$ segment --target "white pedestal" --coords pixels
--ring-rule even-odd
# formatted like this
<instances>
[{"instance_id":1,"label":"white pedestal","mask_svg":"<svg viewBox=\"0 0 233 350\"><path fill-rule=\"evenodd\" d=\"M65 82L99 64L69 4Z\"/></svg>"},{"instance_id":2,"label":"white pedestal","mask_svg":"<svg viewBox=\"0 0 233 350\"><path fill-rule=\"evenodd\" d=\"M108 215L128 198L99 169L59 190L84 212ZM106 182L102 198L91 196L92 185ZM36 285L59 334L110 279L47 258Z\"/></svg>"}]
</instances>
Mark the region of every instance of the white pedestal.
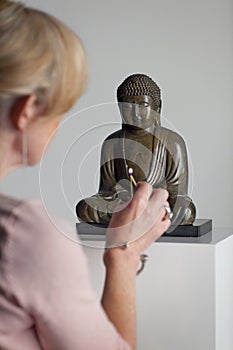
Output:
<instances>
[{"instance_id":1,"label":"white pedestal","mask_svg":"<svg viewBox=\"0 0 233 350\"><path fill-rule=\"evenodd\" d=\"M142 274L138 276L137 285L138 350L233 350L233 236L230 230L219 230L198 238L174 238L164 237L152 245L147 251L149 258L148 262ZM104 268L102 262L102 249L84 247L90 263L91 276L96 290L101 295L104 277ZM100 242L96 239L85 243L100 247Z\"/></svg>"}]
</instances>

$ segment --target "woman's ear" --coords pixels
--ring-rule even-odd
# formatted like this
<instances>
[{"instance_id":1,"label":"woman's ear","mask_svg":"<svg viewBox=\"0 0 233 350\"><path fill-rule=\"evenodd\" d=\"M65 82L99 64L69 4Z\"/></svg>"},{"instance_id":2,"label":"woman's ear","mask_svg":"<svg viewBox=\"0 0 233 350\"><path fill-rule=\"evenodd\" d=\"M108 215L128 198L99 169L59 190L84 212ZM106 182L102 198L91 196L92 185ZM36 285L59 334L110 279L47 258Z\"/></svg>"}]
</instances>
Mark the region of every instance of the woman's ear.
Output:
<instances>
[{"instance_id":1,"label":"woman's ear","mask_svg":"<svg viewBox=\"0 0 233 350\"><path fill-rule=\"evenodd\" d=\"M35 102L36 100L36 95L29 95L27 96L21 97L17 99L16 100L11 109L10 116L13 124L16 129L23 131L34 117L36 114L36 106Z\"/></svg>"}]
</instances>

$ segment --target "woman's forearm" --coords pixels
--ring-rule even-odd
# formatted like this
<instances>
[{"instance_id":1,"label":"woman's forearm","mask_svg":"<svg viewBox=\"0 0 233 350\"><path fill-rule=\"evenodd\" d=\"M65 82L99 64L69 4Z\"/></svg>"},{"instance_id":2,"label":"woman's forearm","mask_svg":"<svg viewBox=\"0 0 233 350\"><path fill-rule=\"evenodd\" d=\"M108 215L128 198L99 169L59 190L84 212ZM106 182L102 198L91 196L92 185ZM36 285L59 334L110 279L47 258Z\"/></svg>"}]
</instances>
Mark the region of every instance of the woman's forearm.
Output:
<instances>
[{"instance_id":1,"label":"woman's forearm","mask_svg":"<svg viewBox=\"0 0 233 350\"><path fill-rule=\"evenodd\" d=\"M135 290L135 286L137 263L138 258L127 256L123 256L124 252L117 249L119 251L105 253L104 261L106 266L106 276L104 289L102 299L102 304L109 319L113 323L120 334L126 340L133 350L136 348L136 313Z\"/></svg>"}]
</instances>

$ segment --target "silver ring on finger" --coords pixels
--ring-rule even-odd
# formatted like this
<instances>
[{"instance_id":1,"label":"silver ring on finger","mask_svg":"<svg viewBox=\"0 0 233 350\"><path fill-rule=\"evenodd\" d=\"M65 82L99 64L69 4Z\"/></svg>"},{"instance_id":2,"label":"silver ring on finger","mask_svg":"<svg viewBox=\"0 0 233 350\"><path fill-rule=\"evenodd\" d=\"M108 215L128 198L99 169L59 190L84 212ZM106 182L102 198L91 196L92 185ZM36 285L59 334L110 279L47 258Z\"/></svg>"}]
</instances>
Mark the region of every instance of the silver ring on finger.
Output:
<instances>
[{"instance_id":1,"label":"silver ring on finger","mask_svg":"<svg viewBox=\"0 0 233 350\"><path fill-rule=\"evenodd\" d=\"M171 210L170 206L166 205L163 206L166 211L166 216L167 216L169 220L171 220L173 216L173 212Z\"/></svg>"}]
</instances>

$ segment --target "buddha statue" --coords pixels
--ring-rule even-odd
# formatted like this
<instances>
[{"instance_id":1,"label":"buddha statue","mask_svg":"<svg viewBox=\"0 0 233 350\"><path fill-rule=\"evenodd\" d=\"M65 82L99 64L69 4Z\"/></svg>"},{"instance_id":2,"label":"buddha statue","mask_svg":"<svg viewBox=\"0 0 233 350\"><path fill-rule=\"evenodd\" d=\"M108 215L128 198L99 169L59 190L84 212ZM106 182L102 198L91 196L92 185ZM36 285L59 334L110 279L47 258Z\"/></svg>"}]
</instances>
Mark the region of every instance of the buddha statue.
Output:
<instances>
[{"instance_id":1,"label":"buddha statue","mask_svg":"<svg viewBox=\"0 0 233 350\"><path fill-rule=\"evenodd\" d=\"M173 212L172 225L189 225L194 222L196 213L195 206L187 193L188 187L188 165L186 145L182 137L177 133L161 126L161 105L162 107L160 88L151 78L143 74L133 74L126 78L117 89L117 99L122 121L122 128L107 137L103 143L101 151L100 182L98 193L88 198L83 199L76 205L76 213L81 222L104 224L108 224L112 214L117 205L130 201L133 194L129 171L133 171L133 176L136 182L145 181L149 183L155 188L165 188L169 193L169 203Z\"/></svg>"}]
</instances>

